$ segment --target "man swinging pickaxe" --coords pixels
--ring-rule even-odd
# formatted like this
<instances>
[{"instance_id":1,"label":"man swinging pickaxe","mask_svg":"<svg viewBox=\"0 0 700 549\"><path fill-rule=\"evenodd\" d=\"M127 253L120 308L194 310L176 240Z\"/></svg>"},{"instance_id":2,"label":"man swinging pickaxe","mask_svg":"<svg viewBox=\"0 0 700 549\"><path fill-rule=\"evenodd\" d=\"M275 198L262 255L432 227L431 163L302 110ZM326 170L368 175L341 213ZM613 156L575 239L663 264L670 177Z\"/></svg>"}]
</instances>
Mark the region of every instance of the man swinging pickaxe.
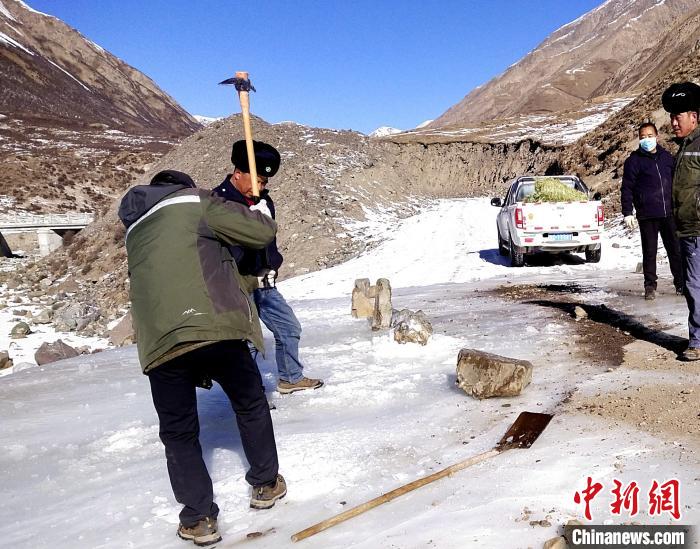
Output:
<instances>
[{"instance_id":1,"label":"man swinging pickaxe","mask_svg":"<svg viewBox=\"0 0 700 549\"><path fill-rule=\"evenodd\" d=\"M259 190L257 172L250 120L250 112L249 91L256 91L248 77L248 72L238 71L233 78L229 78L219 83L223 85L234 85L238 93L242 112L246 145L247 155L251 180L253 198L256 203L259 201Z\"/></svg>"}]
</instances>

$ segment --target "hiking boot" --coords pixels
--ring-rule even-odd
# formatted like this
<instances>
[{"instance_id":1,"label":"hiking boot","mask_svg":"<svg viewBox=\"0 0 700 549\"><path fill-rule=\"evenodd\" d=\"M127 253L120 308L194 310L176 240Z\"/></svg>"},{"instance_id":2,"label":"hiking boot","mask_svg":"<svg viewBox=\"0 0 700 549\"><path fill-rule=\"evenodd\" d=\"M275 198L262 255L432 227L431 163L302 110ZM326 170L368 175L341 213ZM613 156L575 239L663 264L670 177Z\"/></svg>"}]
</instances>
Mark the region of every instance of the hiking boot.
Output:
<instances>
[{"instance_id":1,"label":"hiking boot","mask_svg":"<svg viewBox=\"0 0 700 549\"><path fill-rule=\"evenodd\" d=\"M683 294L684 296L684 287L680 286L678 287L676 287L676 295L682 296Z\"/></svg>"},{"instance_id":2,"label":"hiking boot","mask_svg":"<svg viewBox=\"0 0 700 549\"><path fill-rule=\"evenodd\" d=\"M700 348L690 347L682 353L681 358L686 361L695 361L700 360Z\"/></svg>"},{"instance_id":3,"label":"hiking boot","mask_svg":"<svg viewBox=\"0 0 700 549\"><path fill-rule=\"evenodd\" d=\"M291 383L286 381L280 380L278 382L277 389L280 394L287 394L308 389L317 389L323 385L323 381L319 379L314 379L302 377L302 379L295 383Z\"/></svg>"},{"instance_id":4,"label":"hiking boot","mask_svg":"<svg viewBox=\"0 0 700 549\"><path fill-rule=\"evenodd\" d=\"M250 507L254 509L268 509L274 506L276 501L283 498L287 494L286 483L282 475L278 474L276 480L272 483L265 485L260 485L254 486L250 502Z\"/></svg>"},{"instance_id":5,"label":"hiking boot","mask_svg":"<svg viewBox=\"0 0 700 549\"><path fill-rule=\"evenodd\" d=\"M645 290L644 299L647 300L654 300L656 296L655 290L651 288L646 288Z\"/></svg>"},{"instance_id":6,"label":"hiking boot","mask_svg":"<svg viewBox=\"0 0 700 549\"><path fill-rule=\"evenodd\" d=\"M217 525L217 520L209 517L199 520L194 526L188 527L180 524L176 533L180 538L193 541L195 545L202 546L207 546L218 542L222 539L218 532Z\"/></svg>"}]
</instances>

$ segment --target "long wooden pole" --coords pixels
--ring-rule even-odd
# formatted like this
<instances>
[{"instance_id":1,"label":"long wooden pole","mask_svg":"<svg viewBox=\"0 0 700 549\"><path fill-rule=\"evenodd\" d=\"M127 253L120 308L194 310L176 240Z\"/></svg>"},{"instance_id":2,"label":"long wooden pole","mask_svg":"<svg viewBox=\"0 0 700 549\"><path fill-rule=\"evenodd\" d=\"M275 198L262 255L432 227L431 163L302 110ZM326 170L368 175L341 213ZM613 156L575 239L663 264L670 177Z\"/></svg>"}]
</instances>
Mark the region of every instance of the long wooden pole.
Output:
<instances>
[{"instance_id":1,"label":"long wooden pole","mask_svg":"<svg viewBox=\"0 0 700 549\"><path fill-rule=\"evenodd\" d=\"M250 110L249 91L245 90L238 90L243 120L244 130L251 183L253 196L259 197L259 189L252 134L250 116ZM248 72L240 71L235 73L235 77L248 80Z\"/></svg>"},{"instance_id":2,"label":"long wooden pole","mask_svg":"<svg viewBox=\"0 0 700 549\"><path fill-rule=\"evenodd\" d=\"M496 448L452 465L440 471L402 486L371 500L316 524L292 535L290 539L294 542L302 540L358 515L416 489L475 464L495 456L510 448L502 448Z\"/></svg>"}]
</instances>

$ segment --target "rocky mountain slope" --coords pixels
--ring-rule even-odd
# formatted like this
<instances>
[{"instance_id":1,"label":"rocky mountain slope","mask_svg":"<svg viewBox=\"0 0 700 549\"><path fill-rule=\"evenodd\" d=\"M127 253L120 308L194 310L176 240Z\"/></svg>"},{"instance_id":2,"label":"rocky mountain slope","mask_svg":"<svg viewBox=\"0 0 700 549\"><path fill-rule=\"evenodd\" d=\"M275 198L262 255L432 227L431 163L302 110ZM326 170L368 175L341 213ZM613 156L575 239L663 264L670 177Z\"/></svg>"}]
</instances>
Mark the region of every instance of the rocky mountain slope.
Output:
<instances>
[{"instance_id":1,"label":"rocky mountain slope","mask_svg":"<svg viewBox=\"0 0 700 549\"><path fill-rule=\"evenodd\" d=\"M695 45L700 37L698 18L700 0L607 0L597 8L554 32L536 48L501 74L475 90L431 123L431 128L456 127L515 116L577 110L588 101L603 96L622 96L635 95L656 79Z\"/></svg>"},{"instance_id":2,"label":"rocky mountain slope","mask_svg":"<svg viewBox=\"0 0 700 549\"><path fill-rule=\"evenodd\" d=\"M661 94L671 83L686 81L700 82L700 45L693 47L687 55L669 68L624 109L613 115L605 122L564 150L560 159L563 170L576 170L587 176L589 181L600 191L609 197L612 206L616 207L619 202L619 189L623 173L622 166L629 153L638 146L637 129L641 122L649 120L655 122L660 131L659 142L674 154L677 146L671 141L672 137L668 113L664 112L661 102Z\"/></svg>"},{"instance_id":3,"label":"rocky mountain slope","mask_svg":"<svg viewBox=\"0 0 700 549\"><path fill-rule=\"evenodd\" d=\"M199 127L199 123L146 76L87 39L57 18L35 11L19 0L0 0L0 112L27 121L41 121L43 125L54 123L62 127L84 128L97 125L130 133L176 137L187 135Z\"/></svg>"},{"instance_id":4,"label":"rocky mountain slope","mask_svg":"<svg viewBox=\"0 0 700 549\"><path fill-rule=\"evenodd\" d=\"M0 162L3 168L0 178L0 195L10 197L13 209L37 212L94 211L102 209L140 173L182 138L202 126L150 79L89 40L57 18L35 11L19 0L0 0Z\"/></svg>"}]
</instances>

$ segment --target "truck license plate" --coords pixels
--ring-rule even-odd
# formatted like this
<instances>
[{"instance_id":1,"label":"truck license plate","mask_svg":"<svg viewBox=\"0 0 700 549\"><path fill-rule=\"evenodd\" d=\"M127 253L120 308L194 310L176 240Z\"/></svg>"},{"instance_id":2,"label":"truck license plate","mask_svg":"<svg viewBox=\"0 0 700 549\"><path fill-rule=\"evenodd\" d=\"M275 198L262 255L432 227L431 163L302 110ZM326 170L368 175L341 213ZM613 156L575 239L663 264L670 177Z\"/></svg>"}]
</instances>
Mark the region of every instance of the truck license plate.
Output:
<instances>
[{"instance_id":1,"label":"truck license plate","mask_svg":"<svg viewBox=\"0 0 700 549\"><path fill-rule=\"evenodd\" d=\"M571 234L573 233L559 233L557 234L551 234L550 237L553 240L559 241L572 240L573 235Z\"/></svg>"}]
</instances>

